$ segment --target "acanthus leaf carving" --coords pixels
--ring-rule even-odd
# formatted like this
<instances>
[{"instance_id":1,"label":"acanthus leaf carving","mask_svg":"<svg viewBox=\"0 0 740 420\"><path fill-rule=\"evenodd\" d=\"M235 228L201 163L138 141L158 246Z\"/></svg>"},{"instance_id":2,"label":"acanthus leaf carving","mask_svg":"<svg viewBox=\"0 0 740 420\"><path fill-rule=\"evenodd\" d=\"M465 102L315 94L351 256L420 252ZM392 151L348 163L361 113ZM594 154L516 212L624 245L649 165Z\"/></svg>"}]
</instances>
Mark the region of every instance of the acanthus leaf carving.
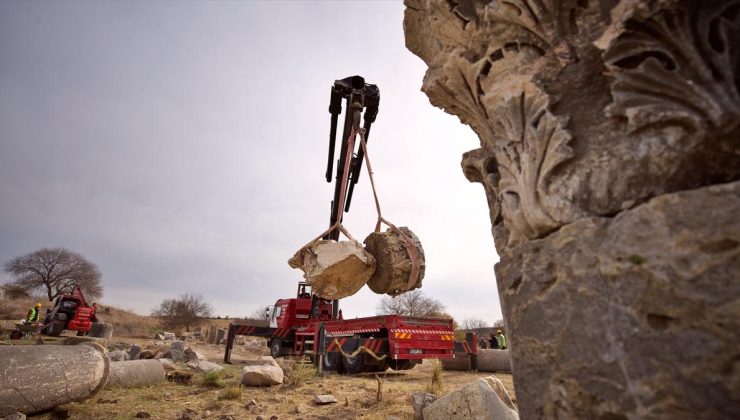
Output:
<instances>
[{"instance_id":1,"label":"acanthus leaf carving","mask_svg":"<svg viewBox=\"0 0 740 420\"><path fill-rule=\"evenodd\" d=\"M563 202L563 198L550 194L549 185L553 171L560 165L573 157L574 153L569 144L572 137L564 127L567 122L565 118L553 115L549 110L550 98L530 83L524 83L519 90L508 89L514 94L503 97L499 97L492 107L492 128L495 136L492 147L500 174L500 181L497 189L503 218L511 233L508 244L515 245L526 239L541 237L555 229L572 217L570 209L572 203Z\"/></svg>"},{"instance_id":2,"label":"acanthus leaf carving","mask_svg":"<svg viewBox=\"0 0 740 420\"><path fill-rule=\"evenodd\" d=\"M614 81L611 88L613 103L605 109L607 116L625 117L632 132L656 125L675 126L702 136L705 132L724 133L734 130L740 123L740 100L737 70L740 58L737 50L740 43L740 1L716 0L694 4L685 8L661 9L647 17L635 16L623 24L623 32L606 46L604 57Z\"/></svg>"}]
</instances>

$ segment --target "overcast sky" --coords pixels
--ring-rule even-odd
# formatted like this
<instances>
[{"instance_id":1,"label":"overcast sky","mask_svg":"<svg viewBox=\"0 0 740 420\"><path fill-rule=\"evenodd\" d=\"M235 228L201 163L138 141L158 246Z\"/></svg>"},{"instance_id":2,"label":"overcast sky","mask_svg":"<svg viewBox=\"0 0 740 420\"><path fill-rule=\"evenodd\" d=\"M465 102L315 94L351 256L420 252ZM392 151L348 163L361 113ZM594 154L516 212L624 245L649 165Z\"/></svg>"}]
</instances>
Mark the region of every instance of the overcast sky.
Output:
<instances>
[{"instance_id":1,"label":"overcast sky","mask_svg":"<svg viewBox=\"0 0 740 420\"><path fill-rule=\"evenodd\" d=\"M281 298L292 297L303 272L289 268L286 261L297 249L327 228L333 187L324 178L329 129L328 96L332 81L359 73L381 90L380 111L368 145L384 216L399 226L407 225L420 237L428 260L423 291L443 302L457 320L474 317L491 322L502 317L493 272L496 257L483 187L465 180L460 167L461 153L478 147L478 138L455 118L432 106L420 90L426 65L404 47L402 2L18 2L0 1L0 263L43 247L64 247L82 254L102 269L104 292L102 302L148 314L161 300L186 292L202 294L219 315L244 316ZM359 241L374 229L375 211L367 175L363 173L344 224ZM341 302L344 317L374 315L380 297L364 287L360 293Z\"/></svg>"}]
</instances>

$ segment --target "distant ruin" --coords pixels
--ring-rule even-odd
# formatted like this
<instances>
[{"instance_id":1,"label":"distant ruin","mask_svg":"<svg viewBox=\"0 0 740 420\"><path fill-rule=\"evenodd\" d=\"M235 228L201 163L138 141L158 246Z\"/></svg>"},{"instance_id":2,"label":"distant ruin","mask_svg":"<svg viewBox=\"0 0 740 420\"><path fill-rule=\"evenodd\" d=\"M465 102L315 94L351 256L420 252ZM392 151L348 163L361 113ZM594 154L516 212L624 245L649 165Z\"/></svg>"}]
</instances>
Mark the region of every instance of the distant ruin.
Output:
<instances>
[{"instance_id":1,"label":"distant ruin","mask_svg":"<svg viewBox=\"0 0 740 420\"><path fill-rule=\"evenodd\" d=\"M740 109L740 0L505 0L477 1L407 0L404 24L407 47L429 65L422 88L432 103L459 118L479 135L481 147L465 154L461 165L467 179L484 185L496 247L501 258L496 267L497 282L511 342L517 398L523 418L740 418Z\"/></svg>"}]
</instances>

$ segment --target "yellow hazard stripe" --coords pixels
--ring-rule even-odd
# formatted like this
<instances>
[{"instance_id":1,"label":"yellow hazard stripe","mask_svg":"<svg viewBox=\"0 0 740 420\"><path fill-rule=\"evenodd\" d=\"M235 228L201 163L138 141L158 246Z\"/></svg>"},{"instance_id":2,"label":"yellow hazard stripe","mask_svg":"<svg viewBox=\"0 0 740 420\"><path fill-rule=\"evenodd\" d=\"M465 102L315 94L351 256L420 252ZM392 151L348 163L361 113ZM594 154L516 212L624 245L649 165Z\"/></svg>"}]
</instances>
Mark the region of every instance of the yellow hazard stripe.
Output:
<instances>
[{"instance_id":1,"label":"yellow hazard stripe","mask_svg":"<svg viewBox=\"0 0 740 420\"><path fill-rule=\"evenodd\" d=\"M394 334L394 338L397 339L409 339L411 338L411 334L409 333L399 332L395 332Z\"/></svg>"}]
</instances>

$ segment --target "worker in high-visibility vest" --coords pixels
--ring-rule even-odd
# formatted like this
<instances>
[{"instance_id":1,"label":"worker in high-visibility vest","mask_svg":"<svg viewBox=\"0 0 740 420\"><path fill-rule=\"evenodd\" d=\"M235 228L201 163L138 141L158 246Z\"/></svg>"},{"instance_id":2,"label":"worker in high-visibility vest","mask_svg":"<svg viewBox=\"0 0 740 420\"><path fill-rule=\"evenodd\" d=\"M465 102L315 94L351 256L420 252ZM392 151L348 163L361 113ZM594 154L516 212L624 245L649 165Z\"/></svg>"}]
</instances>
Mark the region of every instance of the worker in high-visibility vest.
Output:
<instances>
[{"instance_id":1,"label":"worker in high-visibility vest","mask_svg":"<svg viewBox=\"0 0 740 420\"><path fill-rule=\"evenodd\" d=\"M508 345L507 340L503 332L499 329L496 333L496 338L498 345L499 349L507 349Z\"/></svg>"},{"instance_id":2,"label":"worker in high-visibility vest","mask_svg":"<svg viewBox=\"0 0 740 420\"><path fill-rule=\"evenodd\" d=\"M29 311L25 320L24 319L25 323L30 324L38 322L40 314L41 307L41 303L36 303L35 307L32 307Z\"/></svg>"}]
</instances>

